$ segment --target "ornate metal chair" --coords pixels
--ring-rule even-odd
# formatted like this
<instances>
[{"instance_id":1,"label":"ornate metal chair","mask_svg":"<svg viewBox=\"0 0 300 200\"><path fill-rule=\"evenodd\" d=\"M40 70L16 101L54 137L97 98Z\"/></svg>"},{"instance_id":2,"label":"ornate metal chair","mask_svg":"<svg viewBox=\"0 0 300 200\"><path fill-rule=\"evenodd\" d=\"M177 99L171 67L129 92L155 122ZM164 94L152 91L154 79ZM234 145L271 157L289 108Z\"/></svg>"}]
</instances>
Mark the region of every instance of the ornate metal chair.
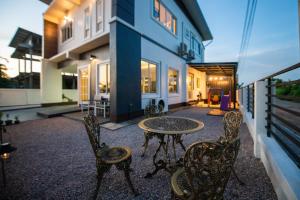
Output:
<instances>
[{"instance_id":1,"label":"ornate metal chair","mask_svg":"<svg viewBox=\"0 0 300 200\"><path fill-rule=\"evenodd\" d=\"M109 172L111 166L115 165L118 170L123 170L127 181L132 192L136 195L139 194L135 190L131 181L130 176L130 171L132 171L130 168L132 153L131 149L128 147L110 147L104 143L100 144L100 125L97 121L96 117L90 113L84 118L84 122L87 133L96 158L96 163L98 179L97 186L94 197L96 200L98 192L100 187L102 179L105 173Z\"/></svg>"},{"instance_id":2,"label":"ornate metal chair","mask_svg":"<svg viewBox=\"0 0 300 200\"><path fill-rule=\"evenodd\" d=\"M241 124L243 120L243 117L241 113L237 111L230 111L225 114L223 119L224 125L225 136L221 136L218 141L219 143L223 143L230 142L238 138L239 138L239 132ZM232 171L234 175L238 181L241 185L245 185L246 184L242 181L240 179L237 175L234 169L234 166L232 166ZM236 155L237 157L237 154ZM235 159L236 161L236 158Z\"/></svg>"},{"instance_id":3,"label":"ornate metal chair","mask_svg":"<svg viewBox=\"0 0 300 200\"><path fill-rule=\"evenodd\" d=\"M209 199L214 200L223 199L223 194L231 173L231 167L234 163L236 155L239 149L240 141L241 140L237 139L231 142L222 144L211 142L198 142L191 145L187 150L184 157L184 167L179 169L172 175L171 179L172 195L173 199L199 200L203 199L204 200Z\"/></svg>"},{"instance_id":4,"label":"ornate metal chair","mask_svg":"<svg viewBox=\"0 0 300 200\"><path fill-rule=\"evenodd\" d=\"M159 106L149 104L149 105L146 106L144 112L145 117L148 118L152 117L161 116L163 113L163 109L164 109L162 105L157 105ZM149 141L155 136L155 133L150 132L148 131L144 131L144 135L145 139L144 144L141 146L144 147L143 153L142 154L142 158L145 154L146 150L147 150Z\"/></svg>"},{"instance_id":5,"label":"ornate metal chair","mask_svg":"<svg viewBox=\"0 0 300 200\"><path fill-rule=\"evenodd\" d=\"M225 114L223 120L224 124L225 138L228 140L232 140L238 137L239 137L239 132L241 124L243 120L243 117L241 113L237 111L231 111L226 113Z\"/></svg>"}]
</instances>

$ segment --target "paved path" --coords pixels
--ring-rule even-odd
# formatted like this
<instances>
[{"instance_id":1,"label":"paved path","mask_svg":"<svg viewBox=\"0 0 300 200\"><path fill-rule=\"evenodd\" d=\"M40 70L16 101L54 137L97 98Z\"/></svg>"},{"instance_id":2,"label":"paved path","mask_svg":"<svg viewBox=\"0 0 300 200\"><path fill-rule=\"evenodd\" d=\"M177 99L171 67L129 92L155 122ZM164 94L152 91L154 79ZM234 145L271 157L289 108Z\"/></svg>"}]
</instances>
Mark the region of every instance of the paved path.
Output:
<instances>
[{"instance_id":1,"label":"paved path","mask_svg":"<svg viewBox=\"0 0 300 200\"><path fill-rule=\"evenodd\" d=\"M96 176L95 159L85 131L84 126L81 122L59 117L55 118L30 121L9 128L12 143L19 148L7 164L7 174L8 184L6 189L1 188L0 199L91 199L96 185ZM133 167L132 180L141 195L135 198L131 194L122 173L113 168L110 173L106 174L99 192L98 199L134 200L151 199L170 199L170 175L163 171L159 173L151 179L143 179L144 175L153 169L152 160L152 154L157 147L157 139L151 140L146 156L141 159L141 146L144 140L143 131L135 124L113 131L102 129L102 141L112 145L126 145L132 148L133 152L132 169ZM261 161L253 157L253 143L245 123L241 128L241 137L242 143L239 155L235 166L237 174L246 182L246 186L240 186L232 176L229 182L225 194L225 199L276 199L275 193ZM201 120L205 123L205 128L197 133L184 137L184 144L188 145L198 140L216 140L223 132L222 117L206 116L208 109L192 108L173 112L172 115L189 117Z\"/></svg>"}]
</instances>

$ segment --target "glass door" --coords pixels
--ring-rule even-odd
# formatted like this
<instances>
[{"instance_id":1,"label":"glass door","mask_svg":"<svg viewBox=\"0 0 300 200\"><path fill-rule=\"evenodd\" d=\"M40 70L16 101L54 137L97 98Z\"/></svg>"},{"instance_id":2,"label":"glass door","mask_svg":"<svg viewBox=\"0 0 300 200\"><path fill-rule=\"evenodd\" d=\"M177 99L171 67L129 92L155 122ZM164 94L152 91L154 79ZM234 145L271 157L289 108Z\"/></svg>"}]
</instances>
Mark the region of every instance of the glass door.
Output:
<instances>
[{"instance_id":1,"label":"glass door","mask_svg":"<svg viewBox=\"0 0 300 200\"><path fill-rule=\"evenodd\" d=\"M194 82L194 74L189 73L188 78L187 76L187 81L188 87L187 85L188 89L188 97L189 99L193 99Z\"/></svg>"},{"instance_id":2,"label":"glass door","mask_svg":"<svg viewBox=\"0 0 300 200\"><path fill-rule=\"evenodd\" d=\"M84 67L86 68L79 69L79 95L81 103L83 101L88 101L89 99L89 76L88 67Z\"/></svg>"}]
</instances>

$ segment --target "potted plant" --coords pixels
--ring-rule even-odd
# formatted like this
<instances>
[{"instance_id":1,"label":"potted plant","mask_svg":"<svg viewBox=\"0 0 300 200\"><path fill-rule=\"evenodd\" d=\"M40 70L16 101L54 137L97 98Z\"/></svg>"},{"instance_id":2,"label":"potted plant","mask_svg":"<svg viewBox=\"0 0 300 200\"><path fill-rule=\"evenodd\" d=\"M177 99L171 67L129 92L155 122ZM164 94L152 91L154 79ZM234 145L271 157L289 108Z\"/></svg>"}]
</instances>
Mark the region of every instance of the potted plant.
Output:
<instances>
[{"instance_id":1,"label":"potted plant","mask_svg":"<svg viewBox=\"0 0 300 200\"><path fill-rule=\"evenodd\" d=\"M6 115L7 120L5 122L6 127L7 126L12 125L12 123L13 121L9 119L9 116L11 115L7 114Z\"/></svg>"},{"instance_id":2,"label":"potted plant","mask_svg":"<svg viewBox=\"0 0 300 200\"><path fill-rule=\"evenodd\" d=\"M14 122L15 124L19 124L20 122L19 117L17 116L15 116L15 121Z\"/></svg>"}]
</instances>

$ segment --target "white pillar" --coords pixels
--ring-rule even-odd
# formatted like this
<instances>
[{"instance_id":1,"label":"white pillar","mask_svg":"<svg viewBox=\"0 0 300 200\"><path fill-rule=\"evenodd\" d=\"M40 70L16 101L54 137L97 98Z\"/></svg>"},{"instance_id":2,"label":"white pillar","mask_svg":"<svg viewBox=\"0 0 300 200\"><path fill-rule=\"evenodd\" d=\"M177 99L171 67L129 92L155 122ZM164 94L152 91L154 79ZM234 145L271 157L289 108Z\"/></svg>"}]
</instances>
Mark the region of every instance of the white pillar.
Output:
<instances>
[{"instance_id":1,"label":"white pillar","mask_svg":"<svg viewBox=\"0 0 300 200\"><path fill-rule=\"evenodd\" d=\"M256 81L255 84L255 96L254 103L255 101L254 114L254 127L255 137L253 138L254 144L254 154L256 157L260 157L260 148L259 139L260 135L268 134L265 127L267 123L265 118L267 117L266 111L267 107L266 102L267 102L267 98L266 93L267 95L267 90L266 85L268 84L264 81Z\"/></svg>"},{"instance_id":2,"label":"white pillar","mask_svg":"<svg viewBox=\"0 0 300 200\"><path fill-rule=\"evenodd\" d=\"M49 61L45 59L42 59L41 64L41 100L42 104L49 103L57 103L62 102L62 79L61 70L57 68L57 64Z\"/></svg>"}]
</instances>

